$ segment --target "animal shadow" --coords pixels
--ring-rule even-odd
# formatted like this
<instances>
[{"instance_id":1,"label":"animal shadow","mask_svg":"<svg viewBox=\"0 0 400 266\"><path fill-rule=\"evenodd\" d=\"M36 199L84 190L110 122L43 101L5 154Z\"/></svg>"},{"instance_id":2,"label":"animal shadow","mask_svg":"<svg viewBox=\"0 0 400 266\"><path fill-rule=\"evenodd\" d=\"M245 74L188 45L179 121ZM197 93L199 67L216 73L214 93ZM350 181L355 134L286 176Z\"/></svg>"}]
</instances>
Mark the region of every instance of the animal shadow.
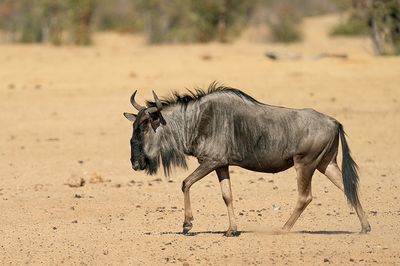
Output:
<instances>
[{"instance_id":1,"label":"animal shadow","mask_svg":"<svg viewBox=\"0 0 400 266\"><path fill-rule=\"evenodd\" d=\"M354 234L356 233L351 231L331 230L332 231L326 230L321 230L313 231L307 230L303 230L301 231L297 231L292 233L303 234L320 235L345 235Z\"/></svg>"},{"instance_id":2,"label":"animal shadow","mask_svg":"<svg viewBox=\"0 0 400 266\"><path fill-rule=\"evenodd\" d=\"M284 232L279 230L267 231L248 231L244 230L246 231L238 231L236 236L239 236L243 234L261 234L274 235L297 234L322 235L346 235L355 234L355 232L350 231L338 230L334 230L330 231L326 230L317 230L315 231L307 230L288 232ZM199 231L189 232L185 234L182 232L165 231L163 232L146 232L143 234L148 235L182 235L187 236L208 235L225 235L226 231Z\"/></svg>"},{"instance_id":3,"label":"animal shadow","mask_svg":"<svg viewBox=\"0 0 400 266\"><path fill-rule=\"evenodd\" d=\"M180 235L189 236L206 235L225 235L226 231L199 231L189 232L185 234L182 232L177 232L168 231L164 232L156 233L149 232L143 233L146 235L154 235L158 234L163 235ZM234 236L240 236L241 234L254 233L253 231L238 231L236 235Z\"/></svg>"}]
</instances>

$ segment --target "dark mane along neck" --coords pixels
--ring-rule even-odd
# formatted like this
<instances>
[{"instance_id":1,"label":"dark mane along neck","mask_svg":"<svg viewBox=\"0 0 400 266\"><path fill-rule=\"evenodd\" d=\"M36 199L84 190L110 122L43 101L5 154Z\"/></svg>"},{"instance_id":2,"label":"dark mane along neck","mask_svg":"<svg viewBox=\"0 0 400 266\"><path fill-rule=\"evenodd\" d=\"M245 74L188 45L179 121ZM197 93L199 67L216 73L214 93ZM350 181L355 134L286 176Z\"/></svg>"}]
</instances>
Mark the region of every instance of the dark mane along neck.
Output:
<instances>
[{"instance_id":1,"label":"dark mane along neck","mask_svg":"<svg viewBox=\"0 0 400 266\"><path fill-rule=\"evenodd\" d=\"M172 94L172 96L165 98L161 101L164 106L180 105L186 107L189 103L197 101L204 97L204 96L216 93L223 93L232 94L250 101L254 103L260 103L255 99L247 94L238 89L221 85L219 85L215 82L210 84L207 90L199 89L201 88L196 88L192 91L193 90L187 90L188 92L184 94L181 94L175 91ZM148 107L155 106L155 102L151 101L147 101L146 103Z\"/></svg>"},{"instance_id":2,"label":"dark mane along neck","mask_svg":"<svg viewBox=\"0 0 400 266\"><path fill-rule=\"evenodd\" d=\"M162 112L167 124L162 127L159 133L160 143L160 148L157 161L157 167L162 162L164 172L166 176L169 176L173 167L187 168L186 156L194 154L192 143L195 143L201 130L199 131L198 125L202 123L199 110L200 106L199 101L207 96L214 95L212 102L224 102L228 96L234 100L244 101L249 103L258 104L262 104L239 89L218 85L215 82L210 85L206 91L198 88L192 91L188 90L187 94L180 94L174 91L171 97L161 100L163 107ZM147 106L150 107L156 106L156 103L152 101L147 101Z\"/></svg>"},{"instance_id":3,"label":"dark mane along neck","mask_svg":"<svg viewBox=\"0 0 400 266\"><path fill-rule=\"evenodd\" d=\"M187 169L187 164L186 160L187 155L185 153L186 148L185 137L184 138L185 132L185 123L183 113L181 111L169 113L164 116L168 124L162 127L159 133L160 143L159 157L161 162L162 162L164 173L167 177L170 175L172 168L177 167ZM176 109L180 109L179 106L175 106Z\"/></svg>"}]
</instances>

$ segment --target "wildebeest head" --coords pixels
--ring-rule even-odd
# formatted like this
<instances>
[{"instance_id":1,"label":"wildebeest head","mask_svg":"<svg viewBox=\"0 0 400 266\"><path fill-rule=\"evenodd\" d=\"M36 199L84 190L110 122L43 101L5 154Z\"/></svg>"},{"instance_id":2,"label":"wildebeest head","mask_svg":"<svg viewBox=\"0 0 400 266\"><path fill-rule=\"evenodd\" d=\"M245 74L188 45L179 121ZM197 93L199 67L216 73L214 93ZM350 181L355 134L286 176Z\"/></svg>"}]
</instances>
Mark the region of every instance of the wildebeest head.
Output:
<instances>
[{"instance_id":1,"label":"wildebeest head","mask_svg":"<svg viewBox=\"0 0 400 266\"><path fill-rule=\"evenodd\" d=\"M124 116L133 123L133 133L130 141L131 149L131 161L132 167L135 171L140 170L146 170L147 173L152 174L156 173L159 166L159 154L160 144L159 146L160 139L155 132L160 125L165 125L166 123L161 113L162 108L162 104L153 90L153 94L155 101L155 106L147 107L139 105L135 100L136 90L130 98L131 104L138 110L138 114L124 113Z\"/></svg>"}]
</instances>

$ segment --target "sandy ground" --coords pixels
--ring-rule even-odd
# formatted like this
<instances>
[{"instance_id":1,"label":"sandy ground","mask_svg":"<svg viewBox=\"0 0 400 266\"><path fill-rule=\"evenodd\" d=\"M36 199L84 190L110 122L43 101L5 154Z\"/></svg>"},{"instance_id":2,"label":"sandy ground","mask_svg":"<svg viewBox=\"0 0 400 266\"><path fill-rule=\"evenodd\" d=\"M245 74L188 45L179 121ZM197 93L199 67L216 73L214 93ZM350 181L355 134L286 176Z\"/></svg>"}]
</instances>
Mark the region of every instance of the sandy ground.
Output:
<instances>
[{"instance_id":1,"label":"sandy ground","mask_svg":"<svg viewBox=\"0 0 400 266\"><path fill-rule=\"evenodd\" d=\"M244 39L233 44L147 46L140 37L101 34L96 37L97 45L88 48L29 45L0 45L0 264L92 265L111 264L162 264L167 263L225 265L248 264L374 264L385 265L400 264L400 251L397 245L400 240L400 137L400 57L374 58L367 39L329 39L326 35L329 26L335 23L335 17L327 16L305 20L305 39L303 43L287 46L249 42ZM183 218L183 197L180 189L182 180L190 171L177 170L168 183L162 175L150 177L132 170L129 162L131 126L121 113L133 110L128 100L134 89L139 89L138 102L150 98L152 89L164 97L174 90L183 91L187 88L206 87L214 80L241 89L264 103L294 107L311 107L334 117L344 124L354 156L360 167L361 181L360 194L373 231L367 235L358 235L360 226L356 215L347 205L343 194L321 174L315 173L313 181L314 199L289 234L277 235L272 232L281 227L292 211L297 198L294 169L273 175L252 172L231 167L235 209L242 234L236 238L226 238L221 235L229 224L216 175L212 174L193 186L191 195L194 212L194 236L180 235ZM302 60L271 61L264 56L266 51L297 52L304 54ZM313 56L322 52L348 53L349 58L312 60ZM86 185L73 189L64 184L73 176L86 179ZM89 179L96 172L105 182L90 183ZM192 159L190 169L197 165Z\"/></svg>"}]
</instances>

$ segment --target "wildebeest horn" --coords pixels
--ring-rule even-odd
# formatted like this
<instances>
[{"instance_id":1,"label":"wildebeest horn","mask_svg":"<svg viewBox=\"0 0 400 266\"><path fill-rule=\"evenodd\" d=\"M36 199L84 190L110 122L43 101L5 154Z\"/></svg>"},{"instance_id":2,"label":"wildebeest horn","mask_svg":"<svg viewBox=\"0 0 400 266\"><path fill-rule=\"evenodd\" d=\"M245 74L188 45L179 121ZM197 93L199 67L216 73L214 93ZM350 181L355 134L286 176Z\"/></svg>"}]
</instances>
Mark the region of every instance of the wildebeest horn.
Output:
<instances>
[{"instance_id":1,"label":"wildebeest horn","mask_svg":"<svg viewBox=\"0 0 400 266\"><path fill-rule=\"evenodd\" d=\"M134 99L137 92L137 89L132 95L130 99L131 104L139 111L143 109L145 109L145 107L138 104L135 100L136 99Z\"/></svg>"},{"instance_id":2,"label":"wildebeest horn","mask_svg":"<svg viewBox=\"0 0 400 266\"><path fill-rule=\"evenodd\" d=\"M158 111L161 111L162 109L162 104L161 102L154 91L151 92L153 92L153 96L157 107Z\"/></svg>"}]
</instances>

